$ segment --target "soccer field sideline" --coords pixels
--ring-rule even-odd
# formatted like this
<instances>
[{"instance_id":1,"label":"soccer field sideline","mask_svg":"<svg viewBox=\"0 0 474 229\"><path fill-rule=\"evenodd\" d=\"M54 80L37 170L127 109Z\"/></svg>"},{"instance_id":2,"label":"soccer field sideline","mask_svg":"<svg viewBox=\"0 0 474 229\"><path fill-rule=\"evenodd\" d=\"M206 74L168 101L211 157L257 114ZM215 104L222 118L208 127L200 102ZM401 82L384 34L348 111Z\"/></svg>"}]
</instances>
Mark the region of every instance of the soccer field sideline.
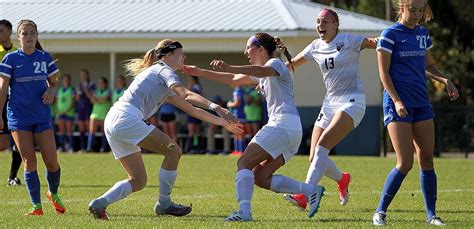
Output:
<instances>
[{"instance_id":1,"label":"soccer field sideline","mask_svg":"<svg viewBox=\"0 0 474 229\"><path fill-rule=\"evenodd\" d=\"M181 218L171 217L156 217L153 212L153 206L158 192L157 173L163 157L149 154L143 155L149 178L147 187L142 191L133 194L124 200L110 206L109 211L111 218L109 222L94 221L87 211L87 205L90 200L104 192L117 181L125 179L126 175L118 162L109 154L59 154L63 173L60 192L69 211L64 216L56 217L43 194L42 199L46 216L31 219L22 215L29 206L29 200L24 186L16 187L0 186L0 206L5 211L0 216L1 226L56 227L104 227L169 227L173 228L204 227L229 227L222 219L238 206L235 200L235 168L237 157L202 155L184 155L181 161L178 178L172 196L174 200L180 203L192 203L194 208L190 215ZM296 210L284 201L283 196L256 187L253 202L254 222L241 224L230 224L231 227L268 227L285 228L321 226L326 227L371 227L371 215L377 204L386 174L395 164L394 158L336 156L332 158L344 169L352 173L353 179L350 186L351 200L347 206L343 207L338 204L336 184L325 177L321 183L328 188L321 207L314 219L308 219L304 213ZM474 191L474 181L467 174L471 174L474 169L474 161L462 159L435 159L439 182L438 213L450 226L470 228L474 225L472 217L474 204L472 198ZM420 191L417 167L415 164L414 168L407 178L389 210L389 225L403 228L410 227L425 227L423 198ZM296 156L277 172L300 180L304 178L308 164L306 156ZM42 161L38 157L38 165L41 183L41 193L45 193L47 189ZM10 161L10 154L0 153L0 164L7 174Z\"/></svg>"}]
</instances>

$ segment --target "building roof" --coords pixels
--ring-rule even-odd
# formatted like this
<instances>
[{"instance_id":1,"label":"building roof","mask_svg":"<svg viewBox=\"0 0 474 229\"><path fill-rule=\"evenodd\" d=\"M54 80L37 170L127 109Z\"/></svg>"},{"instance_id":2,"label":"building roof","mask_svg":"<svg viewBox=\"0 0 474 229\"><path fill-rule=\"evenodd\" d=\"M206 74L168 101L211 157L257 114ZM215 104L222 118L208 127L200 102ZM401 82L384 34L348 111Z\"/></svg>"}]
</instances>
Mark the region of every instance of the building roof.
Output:
<instances>
[{"instance_id":1,"label":"building roof","mask_svg":"<svg viewBox=\"0 0 474 229\"><path fill-rule=\"evenodd\" d=\"M302 0L0 0L0 17L5 18L15 24L21 19L32 19L37 23L41 34L57 35L66 34L114 34L120 36L120 34L141 34L146 36L147 33L228 33L237 34L243 32L270 31L315 31L315 18L319 11L327 6ZM391 22L352 12L336 9L340 18L340 31L378 32L391 25Z\"/></svg>"}]
</instances>

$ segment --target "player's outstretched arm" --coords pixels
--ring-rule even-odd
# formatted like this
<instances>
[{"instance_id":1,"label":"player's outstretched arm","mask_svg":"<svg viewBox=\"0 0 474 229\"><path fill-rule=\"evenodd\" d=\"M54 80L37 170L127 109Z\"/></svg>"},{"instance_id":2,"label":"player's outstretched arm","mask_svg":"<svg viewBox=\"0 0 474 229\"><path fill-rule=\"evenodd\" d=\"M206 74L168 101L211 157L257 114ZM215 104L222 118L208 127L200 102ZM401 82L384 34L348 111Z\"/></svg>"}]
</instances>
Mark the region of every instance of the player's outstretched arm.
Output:
<instances>
[{"instance_id":1,"label":"player's outstretched arm","mask_svg":"<svg viewBox=\"0 0 474 229\"><path fill-rule=\"evenodd\" d=\"M257 82L247 75L239 74L235 74L224 72L220 72L203 69L196 66L190 65L186 65L181 69L184 74L196 76L204 78L215 81L220 83L229 85L234 87L246 85L255 85L259 83Z\"/></svg>"},{"instance_id":2,"label":"player's outstretched arm","mask_svg":"<svg viewBox=\"0 0 474 229\"><path fill-rule=\"evenodd\" d=\"M179 96L171 96L166 100L172 104L180 109L186 113L194 117L204 121L215 125L219 125L225 127L229 131L236 134L243 134L243 126L241 123L237 123L233 124L227 121L222 118L215 116L208 112L197 107L193 106L182 97L178 95Z\"/></svg>"}]
</instances>

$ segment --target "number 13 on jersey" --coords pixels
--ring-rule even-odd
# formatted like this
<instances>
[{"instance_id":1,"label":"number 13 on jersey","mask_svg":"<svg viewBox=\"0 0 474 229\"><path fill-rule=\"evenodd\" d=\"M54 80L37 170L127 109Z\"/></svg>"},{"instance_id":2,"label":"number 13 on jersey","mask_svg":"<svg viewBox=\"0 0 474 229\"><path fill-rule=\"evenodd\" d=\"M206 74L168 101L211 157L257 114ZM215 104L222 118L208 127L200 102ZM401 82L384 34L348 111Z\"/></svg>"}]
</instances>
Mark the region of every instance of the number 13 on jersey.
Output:
<instances>
[{"instance_id":1,"label":"number 13 on jersey","mask_svg":"<svg viewBox=\"0 0 474 229\"><path fill-rule=\"evenodd\" d=\"M329 57L331 58L326 58L325 60L325 64L326 70L333 69L334 69L335 66L334 59L333 57Z\"/></svg>"}]
</instances>

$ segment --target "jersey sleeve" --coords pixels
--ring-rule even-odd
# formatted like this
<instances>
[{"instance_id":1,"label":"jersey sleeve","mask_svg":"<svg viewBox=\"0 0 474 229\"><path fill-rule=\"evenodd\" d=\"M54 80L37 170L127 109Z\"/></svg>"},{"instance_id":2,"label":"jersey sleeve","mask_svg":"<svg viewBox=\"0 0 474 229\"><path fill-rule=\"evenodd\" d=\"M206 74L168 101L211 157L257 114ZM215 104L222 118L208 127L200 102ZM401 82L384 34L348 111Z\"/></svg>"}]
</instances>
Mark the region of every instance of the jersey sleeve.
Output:
<instances>
[{"instance_id":1,"label":"jersey sleeve","mask_svg":"<svg viewBox=\"0 0 474 229\"><path fill-rule=\"evenodd\" d=\"M392 53L393 48L395 43L395 37L392 30L386 29L381 34L377 43L377 46L376 51L383 50L387 52Z\"/></svg>"},{"instance_id":2,"label":"jersey sleeve","mask_svg":"<svg viewBox=\"0 0 474 229\"><path fill-rule=\"evenodd\" d=\"M266 66L271 66L280 76L283 75L287 74L288 70L286 66L283 62L283 61L279 59L274 58L267 62Z\"/></svg>"},{"instance_id":3,"label":"jersey sleeve","mask_svg":"<svg viewBox=\"0 0 474 229\"><path fill-rule=\"evenodd\" d=\"M3 75L9 78L11 78L13 71L13 60L12 55L7 54L3 59L1 63L0 64L0 75Z\"/></svg>"},{"instance_id":4,"label":"jersey sleeve","mask_svg":"<svg viewBox=\"0 0 474 229\"><path fill-rule=\"evenodd\" d=\"M363 42L366 38L365 36L359 35L352 34L348 35L348 40L351 48L356 51L358 52L361 51L361 46Z\"/></svg>"},{"instance_id":5,"label":"jersey sleeve","mask_svg":"<svg viewBox=\"0 0 474 229\"><path fill-rule=\"evenodd\" d=\"M59 68L58 70L57 66L49 53L44 53L46 54L47 68L48 77L52 77L51 76L58 73L59 72Z\"/></svg>"},{"instance_id":6,"label":"jersey sleeve","mask_svg":"<svg viewBox=\"0 0 474 229\"><path fill-rule=\"evenodd\" d=\"M181 83L179 80L178 76L176 74L173 70L168 68L164 68L161 73L161 75L162 75L166 85L167 85L167 87L171 88L172 85L179 83Z\"/></svg>"},{"instance_id":7,"label":"jersey sleeve","mask_svg":"<svg viewBox=\"0 0 474 229\"><path fill-rule=\"evenodd\" d=\"M306 47L302 52L304 59L309 60L313 60L314 62L314 59L312 55L312 52L314 48L314 45L317 40L315 40L312 42L307 46Z\"/></svg>"}]
</instances>

